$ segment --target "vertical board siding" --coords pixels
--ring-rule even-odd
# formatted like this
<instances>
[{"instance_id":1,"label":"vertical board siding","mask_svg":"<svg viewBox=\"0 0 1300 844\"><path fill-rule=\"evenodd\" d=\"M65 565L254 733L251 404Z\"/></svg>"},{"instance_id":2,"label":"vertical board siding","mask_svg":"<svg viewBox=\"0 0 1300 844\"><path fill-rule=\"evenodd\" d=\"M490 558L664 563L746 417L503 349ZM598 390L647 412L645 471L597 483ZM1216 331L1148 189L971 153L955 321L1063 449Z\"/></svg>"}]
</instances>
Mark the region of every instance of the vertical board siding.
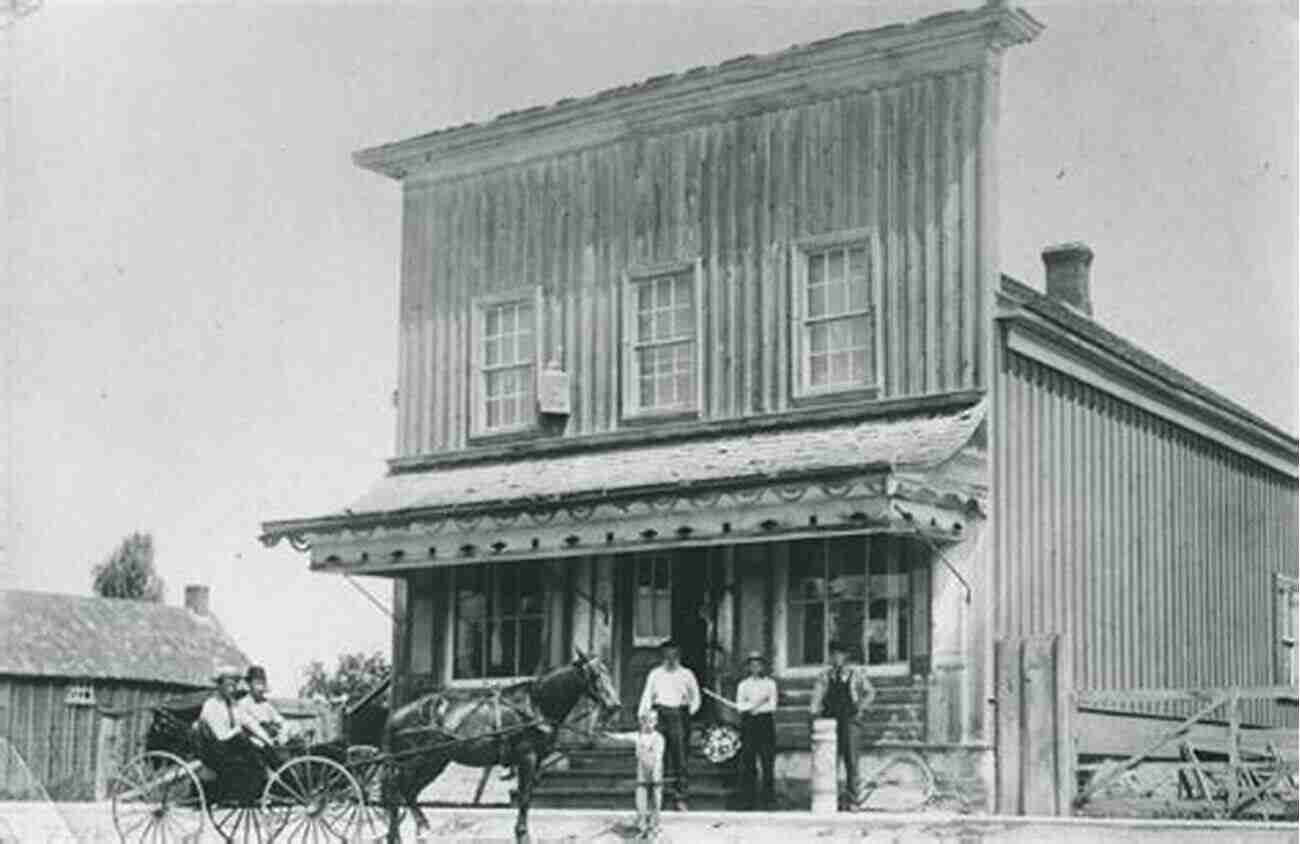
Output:
<instances>
[{"instance_id":1,"label":"vertical board siding","mask_svg":"<svg viewBox=\"0 0 1300 844\"><path fill-rule=\"evenodd\" d=\"M1295 481L1205 438L1004 348L995 391L995 519L998 536L996 628L1000 637L1063 633L1071 643L1075 687L1116 689L1265 685L1274 682L1273 573L1295 571L1297 564L1297 489ZM1247 710L1246 717L1269 722L1277 716L1266 703Z\"/></svg>"},{"instance_id":2,"label":"vertical board siding","mask_svg":"<svg viewBox=\"0 0 1300 844\"><path fill-rule=\"evenodd\" d=\"M33 787L38 787L55 800L92 800L97 769L101 721L99 710L133 710L122 718L115 755L107 767L113 771L131 756L144 751L151 714L146 708L184 689L123 682L94 682L96 706L69 705L65 701L71 681L56 678L0 677L0 683L9 705L0 709L0 737L8 741L10 747L0 749L0 799L31 798Z\"/></svg>"},{"instance_id":3,"label":"vertical board siding","mask_svg":"<svg viewBox=\"0 0 1300 844\"><path fill-rule=\"evenodd\" d=\"M468 446L470 304L477 295L542 287L545 295L541 318L544 358L560 361L572 378L572 410L563 435L578 436L612 430L620 424L620 284L629 266L701 259L706 336L698 339L706 394L701 419L720 419L787 410L791 401L790 277L796 242L806 236L861 229L870 232L872 272L881 279L877 329L881 334L880 399L981 388L985 297L978 269L976 210L981 82L978 71L966 70L667 134L634 138L487 172L433 183L412 181L405 184L397 447L403 458Z\"/></svg>"}]
</instances>

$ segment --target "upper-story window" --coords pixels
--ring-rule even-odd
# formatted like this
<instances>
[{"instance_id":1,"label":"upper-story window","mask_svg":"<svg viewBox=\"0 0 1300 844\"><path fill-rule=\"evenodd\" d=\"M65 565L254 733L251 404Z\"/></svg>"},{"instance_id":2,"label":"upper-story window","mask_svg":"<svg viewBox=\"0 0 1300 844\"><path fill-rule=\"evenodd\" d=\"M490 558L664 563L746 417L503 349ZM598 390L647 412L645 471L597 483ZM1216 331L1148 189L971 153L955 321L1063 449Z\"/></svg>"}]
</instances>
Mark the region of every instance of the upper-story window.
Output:
<instances>
[{"instance_id":1,"label":"upper-story window","mask_svg":"<svg viewBox=\"0 0 1300 844\"><path fill-rule=\"evenodd\" d=\"M629 273L626 286L625 311L624 411L629 415L699 411L701 403L700 343L702 320L699 267L693 262Z\"/></svg>"},{"instance_id":2,"label":"upper-story window","mask_svg":"<svg viewBox=\"0 0 1300 844\"><path fill-rule=\"evenodd\" d=\"M877 337L878 333L875 282L871 268L871 250L868 234L844 233L810 239L800 243L795 251L794 284L795 347L797 356L797 392L803 396L854 389L869 389L877 386Z\"/></svg>"},{"instance_id":3,"label":"upper-story window","mask_svg":"<svg viewBox=\"0 0 1300 844\"><path fill-rule=\"evenodd\" d=\"M473 429L476 434L507 432L531 427L536 422L536 363L539 357L537 320L540 312L537 293L529 292L509 298L484 299L476 302L474 356L475 393L473 411Z\"/></svg>"}]
</instances>

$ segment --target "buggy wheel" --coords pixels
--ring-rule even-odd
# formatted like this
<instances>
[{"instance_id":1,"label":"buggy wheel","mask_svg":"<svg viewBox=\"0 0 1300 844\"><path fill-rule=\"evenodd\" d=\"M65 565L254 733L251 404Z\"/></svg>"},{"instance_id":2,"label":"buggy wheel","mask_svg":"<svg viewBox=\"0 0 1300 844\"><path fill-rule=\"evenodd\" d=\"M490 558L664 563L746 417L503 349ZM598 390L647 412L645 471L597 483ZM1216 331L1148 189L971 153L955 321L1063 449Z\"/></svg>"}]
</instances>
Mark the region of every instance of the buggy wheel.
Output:
<instances>
[{"instance_id":1,"label":"buggy wheel","mask_svg":"<svg viewBox=\"0 0 1300 844\"><path fill-rule=\"evenodd\" d=\"M356 780L345 767L327 758L308 755L290 761L275 771L265 789L262 802L274 840L285 843L329 841L352 841L366 806L365 796Z\"/></svg>"},{"instance_id":2,"label":"buggy wheel","mask_svg":"<svg viewBox=\"0 0 1300 844\"><path fill-rule=\"evenodd\" d=\"M198 842L204 823L205 801L202 785L195 772L196 764L168 752L150 751L131 758L112 778L109 788L114 824L121 842Z\"/></svg>"},{"instance_id":3,"label":"buggy wheel","mask_svg":"<svg viewBox=\"0 0 1300 844\"><path fill-rule=\"evenodd\" d=\"M934 778L929 766L918 754L910 752L901 752L890 756L861 786L857 798L858 808L882 811L903 812L915 810L925 805L934 793Z\"/></svg>"},{"instance_id":4,"label":"buggy wheel","mask_svg":"<svg viewBox=\"0 0 1300 844\"><path fill-rule=\"evenodd\" d=\"M242 844L260 844L271 841L274 837L275 830L273 821L262 809L260 805L241 804L208 804L208 813L211 824L224 841Z\"/></svg>"}]
</instances>

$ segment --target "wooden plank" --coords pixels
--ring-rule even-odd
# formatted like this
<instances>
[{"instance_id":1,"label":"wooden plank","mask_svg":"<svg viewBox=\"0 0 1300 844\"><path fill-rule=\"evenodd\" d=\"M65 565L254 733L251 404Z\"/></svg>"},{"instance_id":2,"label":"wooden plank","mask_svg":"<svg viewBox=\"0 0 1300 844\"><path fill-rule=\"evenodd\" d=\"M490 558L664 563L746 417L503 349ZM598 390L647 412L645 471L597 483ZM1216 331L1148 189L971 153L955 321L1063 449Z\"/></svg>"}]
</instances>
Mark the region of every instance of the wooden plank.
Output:
<instances>
[{"instance_id":1,"label":"wooden plank","mask_svg":"<svg viewBox=\"0 0 1300 844\"><path fill-rule=\"evenodd\" d=\"M1294 702L1300 699L1300 688L1286 685L1234 686L1197 686L1182 688L1118 689L1086 689L1077 691L1077 702L1080 707L1102 709L1115 706L1145 703L1165 703L1172 702L1205 703L1219 698L1231 691L1241 700L1273 700L1279 702Z\"/></svg>"},{"instance_id":2,"label":"wooden plank","mask_svg":"<svg viewBox=\"0 0 1300 844\"><path fill-rule=\"evenodd\" d=\"M1075 767L1077 763L1074 735L1073 655L1070 641L1065 637L1057 637L1055 645L1056 759L1056 812L1057 816L1073 814L1075 790L1077 779Z\"/></svg>"},{"instance_id":3,"label":"wooden plank","mask_svg":"<svg viewBox=\"0 0 1300 844\"><path fill-rule=\"evenodd\" d=\"M118 753L118 743L121 733L122 719L99 716L99 734L95 754L94 800L99 801L107 799L109 785L116 767L116 761Z\"/></svg>"},{"instance_id":4,"label":"wooden plank","mask_svg":"<svg viewBox=\"0 0 1300 844\"><path fill-rule=\"evenodd\" d=\"M997 811L1001 814L1022 814L1021 785L1021 711L1021 643L1014 639L999 639L995 644L997 727L996 755Z\"/></svg>"},{"instance_id":5,"label":"wooden plank","mask_svg":"<svg viewBox=\"0 0 1300 844\"><path fill-rule=\"evenodd\" d=\"M1056 752L1057 745L1056 726L1055 649L1057 636L1032 636L1024 641L1022 668L1022 704L1024 716L1022 727L1024 752L1021 790L1022 798L1021 813L1035 816L1054 815L1058 813L1056 779L1057 775Z\"/></svg>"}]
</instances>

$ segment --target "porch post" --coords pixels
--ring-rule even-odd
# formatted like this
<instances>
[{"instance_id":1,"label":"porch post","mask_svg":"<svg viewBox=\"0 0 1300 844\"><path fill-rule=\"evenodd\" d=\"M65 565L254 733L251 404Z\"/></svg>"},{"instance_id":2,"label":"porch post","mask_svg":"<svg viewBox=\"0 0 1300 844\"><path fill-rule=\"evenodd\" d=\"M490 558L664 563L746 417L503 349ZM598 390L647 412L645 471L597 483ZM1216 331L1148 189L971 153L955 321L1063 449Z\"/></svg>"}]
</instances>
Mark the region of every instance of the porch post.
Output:
<instances>
[{"instance_id":1,"label":"porch post","mask_svg":"<svg viewBox=\"0 0 1300 844\"><path fill-rule=\"evenodd\" d=\"M812 723L811 773L812 813L816 815L836 814L838 808L837 751L836 720L828 718L816 718Z\"/></svg>"}]
</instances>

